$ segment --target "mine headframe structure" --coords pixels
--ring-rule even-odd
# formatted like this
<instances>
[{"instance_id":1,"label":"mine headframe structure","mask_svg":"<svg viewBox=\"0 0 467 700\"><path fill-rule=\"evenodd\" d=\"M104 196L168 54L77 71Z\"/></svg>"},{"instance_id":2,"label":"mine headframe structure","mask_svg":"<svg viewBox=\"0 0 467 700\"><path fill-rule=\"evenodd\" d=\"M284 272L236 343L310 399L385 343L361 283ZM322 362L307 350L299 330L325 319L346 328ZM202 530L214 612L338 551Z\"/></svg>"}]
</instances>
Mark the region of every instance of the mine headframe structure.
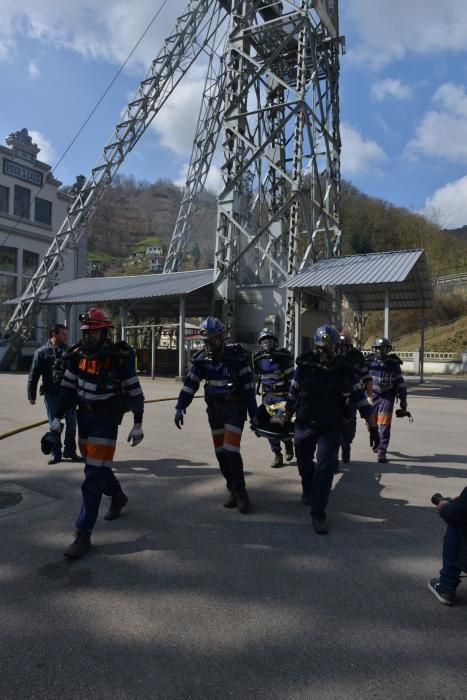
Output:
<instances>
[{"instance_id":1,"label":"mine headframe structure","mask_svg":"<svg viewBox=\"0 0 467 700\"><path fill-rule=\"evenodd\" d=\"M190 235L190 217L196 205L196 197L203 187L220 135L222 139L223 163L221 167L223 186L218 198L218 216L215 247L215 277L219 304L217 310L234 332L235 286L252 283L278 283L319 258L340 255L340 200L339 55L344 41L339 37L337 0L291 0L283 1L233 0L222 4L230 11L230 22L222 57L208 72L186 185L165 268L167 272L179 269ZM295 306L293 296L288 296L284 338L289 346L292 342Z\"/></svg>"},{"instance_id":2,"label":"mine headframe structure","mask_svg":"<svg viewBox=\"0 0 467 700\"><path fill-rule=\"evenodd\" d=\"M320 257L340 254L340 151L338 83L340 46L337 0L190 0L116 127L96 166L75 198L64 221L9 320L6 330L13 348L34 319L54 285L68 251L76 247L97 206L119 168L194 62L203 54L210 59L184 195L164 271L178 270L190 236L190 220L198 193L203 189L219 138L222 133L223 162L222 166L223 188L219 196L215 252L216 288L226 322L233 324L235 285L250 282L276 282L284 279ZM287 304L285 338L290 346L293 334L294 305L291 297ZM225 45L219 56L220 41Z\"/></svg>"},{"instance_id":3,"label":"mine headframe structure","mask_svg":"<svg viewBox=\"0 0 467 700\"><path fill-rule=\"evenodd\" d=\"M337 4L309 1L257 3L252 0L233 1L228 39L224 56L225 88L223 128L224 162L222 168L224 187L219 196L215 259L216 286L223 305L225 321L234 326L235 287L240 284L281 282L318 258L340 255L340 149L338 77L341 41L338 33ZM293 344L295 301L289 294L285 317L285 341L289 347Z\"/></svg>"}]
</instances>

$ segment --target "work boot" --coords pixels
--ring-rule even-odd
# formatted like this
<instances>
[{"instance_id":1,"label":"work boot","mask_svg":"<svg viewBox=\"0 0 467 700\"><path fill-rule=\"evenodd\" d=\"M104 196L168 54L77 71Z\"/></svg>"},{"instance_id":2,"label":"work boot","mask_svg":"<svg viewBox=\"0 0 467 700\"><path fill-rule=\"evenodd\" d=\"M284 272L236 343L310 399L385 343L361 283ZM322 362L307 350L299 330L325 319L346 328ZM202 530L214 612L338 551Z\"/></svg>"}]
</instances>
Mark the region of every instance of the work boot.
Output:
<instances>
[{"instance_id":1,"label":"work boot","mask_svg":"<svg viewBox=\"0 0 467 700\"><path fill-rule=\"evenodd\" d=\"M112 496L111 501L109 508L105 514L104 519L108 521L114 520L120 517L122 508L128 503L128 497L122 492Z\"/></svg>"},{"instance_id":2,"label":"work boot","mask_svg":"<svg viewBox=\"0 0 467 700\"><path fill-rule=\"evenodd\" d=\"M249 513L250 507L250 503L248 495L246 489L235 493L237 504L238 509L240 513L245 514Z\"/></svg>"},{"instance_id":3,"label":"work boot","mask_svg":"<svg viewBox=\"0 0 467 700\"><path fill-rule=\"evenodd\" d=\"M342 462L347 465L350 461L351 451L350 445L344 445L346 446L342 446Z\"/></svg>"},{"instance_id":4,"label":"work boot","mask_svg":"<svg viewBox=\"0 0 467 700\"><path fill-rule=\"evenodd\" d=\"M388 461L388 460L385 453L380 452L379 454L378 452L378 457L377 459L378 463L387 463Z\"/></svg>"},{"instance_id":5,"label":"work boot","mask_svg":"<svg viewBox=\"0 0 467 700\"><path fill-rule=\"evenodd\" d=\"M281 452L277 452L275 453L274 454L274 458L271 464L271 468L280 468L284 466L283 457Z\"/></svg>"},{"instance_id":6,"label":"work boot","mask_svg":"<svg viewBox=\"0 0 467 700\"><path fill-rule=\"evenodd\" d=\"M285 456L287 461L291 461L294 457L294 451L293 442L289 441L285 443Z\"/></svg>"},{"instance_id":7,"label":"work boot","mask_svg":"<svg viewBox=\"0 0 467 700\"><path fill-rule=\"evenodd\" d=\"M91 531L84 531L76 530L75 534L75 538L71 545L67 549L63 555L69 559L76 559L80 558L86 554L92 546L90 541Z\"/></svg>"},{"instance_id":8,"label":"work boot","mask_svg":"<svg viewBox=\"0 0 467 700\"><path fill-rule=\"evenodd\" d=\"M223 504L225 508L230 508L228 509L235 508L237 505L237 498L234 492L229 492L229 495L227 499Z\"/></svg>"},{"instance_id":9,"label":"work boot","mask_svg":"<svg viewBox=\"0 0 467 700\"><path fill-rule=\"evenodd\" d=\"M438 578L433 578L428 581L428 588L438 600L441 603L448 606L452 605L455 601L455 592L446 591L440 587L440 583Z\"/></svg>"},{"instance_id":10,"label":"work boot","mask_svg":"<svg viewBox=\"0 0 467 700\"><path fill-rule=\"evenodd\" d=\"M327 520L324 516L324 518L316 519L318 518L313 518L312 522L314 529L317 534L323 534L321 535L327 534L329 530Z\"/></svg>"}]
</instances>

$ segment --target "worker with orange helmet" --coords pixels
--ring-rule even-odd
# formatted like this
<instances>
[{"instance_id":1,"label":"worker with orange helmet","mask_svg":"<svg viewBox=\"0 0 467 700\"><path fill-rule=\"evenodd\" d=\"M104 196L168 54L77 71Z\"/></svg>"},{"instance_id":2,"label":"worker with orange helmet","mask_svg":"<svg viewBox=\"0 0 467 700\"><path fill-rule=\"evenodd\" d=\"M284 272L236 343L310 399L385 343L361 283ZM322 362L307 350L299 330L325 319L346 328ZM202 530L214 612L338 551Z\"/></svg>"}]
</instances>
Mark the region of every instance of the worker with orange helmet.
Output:
<instances>
[{"instance_id":1,"label":"worker with orange helmet","mask_svg":"<svg viewBox=\"0 0 467 700\"><path fill-rule=\"evenodd\" d=\"M76 522L75 538L64 554L68 559L77 559L84 555L91 547L90 537L97 518L102 495L111 497L110 505L104 517L108 521L119 517L122 509L129 501L112 469L118 429L126 410L132 410L134 417L134 424L127 439L134 446L140 443L144 437L142 426L144 398L140 383L135 371L133 349L124 341L113 343L109 332L113 327L112 321L102 308L92 308L86 313L80 315L82 339L64 358L67 366L61 385L57 417L51 425L51 430L61 433L60 419L69 407L78 405L78 431L80 451L85 460L85 479L81 487L83 500L81 509Z\"/></svg>"}]
</instances>

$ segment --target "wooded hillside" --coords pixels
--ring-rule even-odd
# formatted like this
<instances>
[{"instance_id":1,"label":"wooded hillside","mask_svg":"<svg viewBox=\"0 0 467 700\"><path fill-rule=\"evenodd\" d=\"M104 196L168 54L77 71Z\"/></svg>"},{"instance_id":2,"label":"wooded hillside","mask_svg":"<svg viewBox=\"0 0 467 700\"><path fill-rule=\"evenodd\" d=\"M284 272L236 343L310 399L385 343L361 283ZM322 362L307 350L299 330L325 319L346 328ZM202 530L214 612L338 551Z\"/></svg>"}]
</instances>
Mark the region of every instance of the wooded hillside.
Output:
<instances>
[{"instance_id":1,"label":"wooded hillside","mask_svg":"<svg viewBox=\"0 0 467 700\"><path fill-rule=\"evenodd\" d=\"M88 236L88 249L91 257L109 261L104 274L122 274L124 260L130 255L150 244L158 244L167 250L180 206L182 190L169 181L158 181L154 183L138 182L132 177L118 177L107 191L92 220ZM342 182L342 254L348 254L419 248L425 248L430 269L434 277L467 269L467 239L451 234L417 214L362 193L350 183ZM212 193L204 191L193 219L192 235L183 269L212 267L213 261L216 220L216 196ZM126 269L132 274L136 271Z\"/></svg>"}]
</instances>

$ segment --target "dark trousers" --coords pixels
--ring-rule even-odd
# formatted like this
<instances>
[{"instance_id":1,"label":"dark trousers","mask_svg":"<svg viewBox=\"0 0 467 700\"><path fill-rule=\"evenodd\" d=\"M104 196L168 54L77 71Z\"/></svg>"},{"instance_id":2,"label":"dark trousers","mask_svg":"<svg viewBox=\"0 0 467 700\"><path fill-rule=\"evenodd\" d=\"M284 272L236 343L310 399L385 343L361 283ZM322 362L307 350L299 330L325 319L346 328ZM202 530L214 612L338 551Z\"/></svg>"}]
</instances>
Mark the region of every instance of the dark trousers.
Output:
<instances>
[{"instance_id":1,"label":"dark trousers","mask_svg":"<svg viewBox=\"0 0 467 700\"><path fill-rule=\"evenodd\" d=\"M87 410L78 410L78 429L80 450L86 461L84 472L85 479L81 486L82 496L82 506L76 522L76 528L80 530L91 531L97 519L100 504L103 495L114 496L122 492L120 483L115 476L111 467L115 450L118 426L113 416L105 414L97 414Z\"/></svg>"},{"instance_id":2,"label":"dark trousers","mask_svg":"<svg viewBox=\"0 0 467 700\"><path fill-rule=\"evenodd\" d=\"M461 545L461 534L459 529L447 525L443 546L443 562L442 567L439 573L440 587L447 592L454 592L460 583L460 576L461 570L458 564Z\"/></svg>"},{"instance_id":3,"label":"dark trousers","mask_svg":"<svg viewBox=\"0 0 467 700\"><path fill-rule=\"evenodd\" d=\"M340 434L339 429L334 429L308 434L301 436L300 426L296 426L295 441L295 449L299 473L301 478L303 493L311 497L311 514L314 519L323 519L326 515L326 509L332 485L334 473L338 465L338 453L340 445ZM316 449L316 463L312 462Z\"/></svg>"},{"instance_id":4,"label":"dark trousers","mask_svg":"<svg viewBox=\"0 0 467 700\"><path fill-rule=\"evenodd\" d=\"M344 449L349 448L355 437L356 431L357 415L357 409L356 405L353 401L349 408L349 417L344 419L343 419L340 430L341 436L341 447Z\"/></svg>"},{"instance_id":5,"label":"dark trousers","mask_svg":"<svg viewBox=\"0 0 467 700\"><path fill-rule=\"evenodd\" d=\"M85 466L84 473L86 477L81 487L83 500L81 509L76 522L76 528L81 531L92 531L98 516L99 507L102 499L102 495L113 496L118 494L122 491L120 483L114 475L112 468L108 467L101 467Z\"/></svg>"},{"instance_id":6,"label":"dark trousers","mask_svg":"<svg viewBox=\"0 0 467 700\"><path fill-rule=\"evenodd\" d=\"M245 484L242 458L240 452L240 443L246 416L246 407L243 403L237 402L223 403L214 401L210 401L207 406L207 413L212 435L216 457L222 474L226 482L227 488L231 492L245 490Z\"/></svg>"},{"instance_id":7,"label":"dark trousers","mask_svg":"<svg viewBox=\"0 0 467 700\"><path fill-rule=\"evenodd\" d=\"M65 425L64 448L65 455L70 456L74 455L76 452L76 426L77 422L76 415L76 409L73 407L68 410L65 414ZM48 419L50 424L56 417L56 411L59 399L59 394L56 394L45 392L44 397L44 401ZM55 450L52 451L52 457L61 458L61 449L59 445Z\"/></svg>"}]
</instances>

